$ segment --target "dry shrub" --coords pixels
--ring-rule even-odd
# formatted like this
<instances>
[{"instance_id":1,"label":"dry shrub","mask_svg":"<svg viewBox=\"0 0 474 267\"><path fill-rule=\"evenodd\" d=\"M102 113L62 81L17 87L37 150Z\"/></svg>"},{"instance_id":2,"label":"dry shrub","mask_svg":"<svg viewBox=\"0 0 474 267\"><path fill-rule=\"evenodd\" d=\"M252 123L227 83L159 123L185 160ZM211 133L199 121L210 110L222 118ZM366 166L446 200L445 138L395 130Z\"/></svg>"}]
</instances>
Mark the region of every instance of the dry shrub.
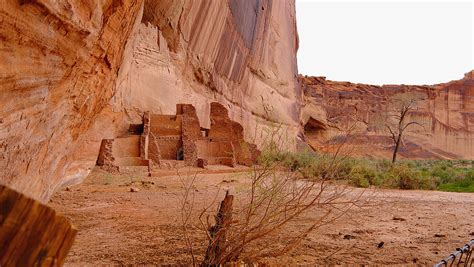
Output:
<instances>
[{"instance_id":1,"label":"dry shrub","mask_svg":"<svg viewBox=\"0 0 474 267\"><path fill-rule=\"evenodd\" d=\"M265 257L274 257L282 255L296 246L310 233L344 215L351 207L355 206L362 193L356 194L347 194L351 191L348 186L335 182L340 166L340 157L335 156L328 158L326 162L318 167L318 174L308 177L307 169L316 164L307 154L289 153L281 148L286 147L281 138L275 134L268 141L260 156L256 165L245 179L246 187L238 191L229 193L234 195L234 203L231 222L222 227L212 234L208 234L210 230L216 231L215 221L222 222L222 217L215 216L215 202L206 207L201 207L200 217L190 221L190 215L194 207L191 187L194 179L188 178L182 178L183 183L184 193L182 209L182 221L183 225L195 223L197 219L201 230L206 232L210 248L219 242L219 255L212 255L212 261L204 261L204 265L224 264L230 262L239 262L254 263ZM187 233L187 226L182 226L195 265L197 263L192 244Z\"/></svg>"}]
</instances>

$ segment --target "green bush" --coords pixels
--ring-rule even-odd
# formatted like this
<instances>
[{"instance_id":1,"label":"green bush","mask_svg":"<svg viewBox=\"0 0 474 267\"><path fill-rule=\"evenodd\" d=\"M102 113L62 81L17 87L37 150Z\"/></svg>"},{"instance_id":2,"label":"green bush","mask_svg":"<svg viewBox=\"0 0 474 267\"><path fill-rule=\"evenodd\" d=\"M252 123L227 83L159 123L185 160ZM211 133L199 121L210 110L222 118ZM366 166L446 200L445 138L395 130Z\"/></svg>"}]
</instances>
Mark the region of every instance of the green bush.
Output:
<instances>
[{"instance_id":1,"label":"green bush","mask_svg":"<svg viewBox=\"0 0 474 267\"><path fill-rule=\"evenodd\" d=\"M358 187L368 187L372 185L384 188L438 190L462 192L474 192L474 161L464 160L402 160L394 164L387 160L377 160L346 158L334 158L328 155L320 155L310 151L300 152L282 152L274 147L270 146L262 152L259 159L260 165L266 165L275 164L287 168L292 171L301 173L304 178L309 179L314 178L321 179L346 180L351 184Z\"/></svg>"},{"instance_id":2,"label":"green bush","mask_svg":"<svg viewBox=\"0 0 474 267\"><path fill-rule=\"evenodd\" d=\"M349 174L350 180L354 186L363 187L365 188L370 186L371 185L377 185L377 172L374 166L373 166L366 164L361 164L353 167Z\"/></svg>"},{"instance_id":3,"label":"green bush","mask_svg":"<svg viewBox=\"0 0 474 267\"><path fill-rule=\"evenodd\" d=\"M454 173L453 168L444 163L440 163L438 164L437 164L432 168L431 173L432 176L441 179L442 183L444 183L449 182L452 177Z\"/></svg>"},{"instance_id":4,"label":"green bush","mask_svg":"<svg viewBox=\"0 0 474 267\"><path fill-rule=\"evenodd\" d=\"M470 170L466 173L465 178L466 180L470 181L474 181L474 168Z\"/></svg>"},{"instance_id":5,"label":"green bush","mask_svg":"<svg viewBox=\"0 0 474 267\"><path fill-rule=\"evenodd\" d=\"M470 169L472 170L467 170L464 174L463 172L463 177L455 181L450 182L442 184L438 187L438 189L443 191L460 192L474 192L474 169Z\"/></svg>"},{"instance_id":6,"label":"green bush","mask_svg":"<svg viewBox=\"0 0 474 267\"><path fill-rule=\"evenodd\" d=\"M390 180L388 182L391 188L410 189L419 189L420 185L419 181L421 176L419 172L414 171L414 168L409 166L408 164L396 164L388 171Z\"/></svg>"}]
</instances>

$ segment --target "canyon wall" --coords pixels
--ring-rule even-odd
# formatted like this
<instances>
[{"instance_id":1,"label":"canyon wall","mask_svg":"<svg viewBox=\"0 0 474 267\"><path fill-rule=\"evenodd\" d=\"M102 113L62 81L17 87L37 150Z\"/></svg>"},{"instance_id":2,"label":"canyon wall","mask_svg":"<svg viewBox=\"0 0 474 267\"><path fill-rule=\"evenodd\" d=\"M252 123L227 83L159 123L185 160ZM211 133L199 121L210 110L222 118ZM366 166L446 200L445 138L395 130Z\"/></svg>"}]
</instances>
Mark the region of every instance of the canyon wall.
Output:
<instances>
[{"instance_id":1,"label":"canyon wall","mask_svg":"<svg viewBox=\"0 0 474 267\"><path fill-rule=\"evenodd\" d=\"M293 1L284 1L258 0L252 1L225 0L221 1L146 1L142 21L127 49L127 58L122 67L117 87L117 92L111 103L114 111L126 111L130 116L139 115L141 110L148 110L152 113L161 114L175 114L176 104L187 103L195 106L202 127L210 129L210 103L216 101L224 105L229 111L231 119L242 124L245 130L245 137L258 143L265 127L275 124L281 124L294 136L299 129L299 105L301 94L297 81L296 53L298 44L295 20L295 7Z\"/></svg>"},{"instance_id":2,"label":"canyon wall","mask_svg":"<svg viewBox=\"0 0 474 267\"><path fill-rule=\"evenodd\" d=\"M142 4L140 0L119 1L66 1L44 0L27 1L3 0L0 9L0 179L1 183L44 202L64 180L64 176L83 134L89 129L98 113L105 107L114 93L115 84L122 61L122 54Z\"/></svg>"},{"instance_id":3,"label":"canyon wall","mask_svg":"<svg viewBox=\"0 0 474 267\"><path fill-rule=\"evenodd\" d=\"M314 77L300 76L304 93L304 105L302 113L302 123L305 127L307 141L315 148L321 150L329 149L346 142L352 153L363 156L376 157L389 157L393 147L388 131L373 126L380 113L384 112L393 96L400 93L413 92L421 96L414 110L409 113L409 121L418 122L421 126L415 125L407 129L404 145L399 152L403 158L451 158L474 159L474 71L465 74L463 79L441 84L416 86L412 85L386 85L380 86L331 81L327 80L323 77Z\"/></svg>"},{"instance_id":4,"label":"canyon wall","mask_svg":"<svg viewBox=\"0 0 474 267\"><path fill-rule=\"evenodd\" d=\"M112 138L125 134L130 124L140 123L144 111L160 114L175 114L177 103L193 104L203 128L210 128L210 102L219 102L229 110L229 117L243 125L245 140L261 145L268 129L278 128L293 141L300 129L299 118L301 96L297 76L296 53L298 46L294 1L251 0L247 1L231 0L209 1L192 0L160 1L125 0L121 1L75 0L33 0L27 1L5 0L0 7L0 182L45 203L58 187L81 182L96 163L102 139Z\"/></svg>"}]
</instances>

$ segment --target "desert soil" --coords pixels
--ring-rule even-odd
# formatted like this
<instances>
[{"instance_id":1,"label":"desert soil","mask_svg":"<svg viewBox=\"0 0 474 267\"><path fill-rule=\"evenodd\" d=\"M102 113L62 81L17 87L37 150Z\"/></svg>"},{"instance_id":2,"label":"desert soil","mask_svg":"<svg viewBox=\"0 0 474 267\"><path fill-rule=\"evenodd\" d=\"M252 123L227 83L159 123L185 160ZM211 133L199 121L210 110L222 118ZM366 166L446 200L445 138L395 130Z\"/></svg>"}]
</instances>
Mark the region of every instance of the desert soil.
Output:
<instances>
[{"instance_id":1,"label":"desert soil","mask_svg":"<svg viewBox=\"0 0 474 267\"><path fill-rule=\"evenodd\" d=\"M370 203L352 209L337 221L322 227L305 238L298 247L286 254L273 258L266 258L261 261L274 265L323 264L434 264L474 237L474 194L430 191L366 190L365 194ZM181 217L180 202L183 190L178 176L170 172L159 173L149 177L144 173L125 173L112 175L99 169L95 169L82 184L58 191L51 200L49 205L70 219L79 230L74 244L67 258L66 264L70 266L108 264L183 264L190 263L190 258L179 221ZM219 189L223 195L223 189L238 190L245 185L246 173L221 173L226 169L212 173L199 174L194 185L195 205L196 209L211 203ZM196 229L191 229L191 237L196 247L205 247L206 241L203 233ZM364 189L353 189L354 194L360 193ZM197 249L196 253L202 255L203 250ZM139 191L130 192L132 187Z\"/></svg>"}]
</instances>

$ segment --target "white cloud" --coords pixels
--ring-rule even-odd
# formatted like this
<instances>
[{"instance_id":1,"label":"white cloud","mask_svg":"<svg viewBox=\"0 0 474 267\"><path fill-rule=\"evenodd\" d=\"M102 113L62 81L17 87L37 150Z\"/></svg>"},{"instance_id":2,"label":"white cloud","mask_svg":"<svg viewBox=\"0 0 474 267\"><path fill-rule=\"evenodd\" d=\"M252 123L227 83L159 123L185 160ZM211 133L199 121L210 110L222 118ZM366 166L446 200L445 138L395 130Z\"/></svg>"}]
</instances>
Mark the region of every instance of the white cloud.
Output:
<instances>
[{"instance_id":1,"label":"white cloud","mask_svg":"<svg viewBox=\"0 0 474 267\"><path fill-rule=\"evenodd\" d=\"M377 84L433 84L461 78L464 73L474 68L473 39L473 2L430 2L426 1L414 2L401 1L397 2L381 1L376 2L336 1L327 2L296 0L298 30L300 42L298 57L299 73L318 76L327 76L328 79Z\"/></svg>"}]
</instances>

